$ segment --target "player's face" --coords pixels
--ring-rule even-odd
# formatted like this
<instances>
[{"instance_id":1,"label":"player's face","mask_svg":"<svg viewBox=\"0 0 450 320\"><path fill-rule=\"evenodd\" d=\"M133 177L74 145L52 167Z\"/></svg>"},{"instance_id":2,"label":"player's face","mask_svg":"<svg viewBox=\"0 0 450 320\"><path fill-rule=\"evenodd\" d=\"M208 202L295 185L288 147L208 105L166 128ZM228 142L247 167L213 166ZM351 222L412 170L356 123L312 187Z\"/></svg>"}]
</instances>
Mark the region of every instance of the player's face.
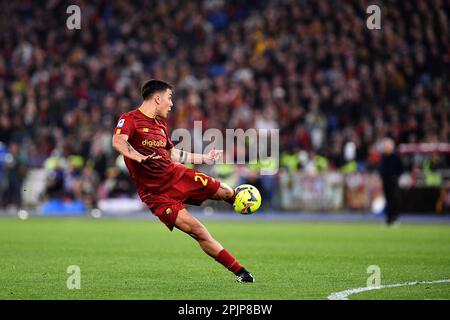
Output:
<instances>
[{"instance_id":1,"label":"player's face","mask_svg":"<svg viewBox=\"0 0 450 320\"><path fill-rule=\"evenodd\" d=\"M163 117L161 118L166 118L168 117L168 113L170 112L173 105L172 98L172 94L173 96L172 90L168 89L161 95L161 100L159 108L159 116Z\"/></svg>"}]
</instances>

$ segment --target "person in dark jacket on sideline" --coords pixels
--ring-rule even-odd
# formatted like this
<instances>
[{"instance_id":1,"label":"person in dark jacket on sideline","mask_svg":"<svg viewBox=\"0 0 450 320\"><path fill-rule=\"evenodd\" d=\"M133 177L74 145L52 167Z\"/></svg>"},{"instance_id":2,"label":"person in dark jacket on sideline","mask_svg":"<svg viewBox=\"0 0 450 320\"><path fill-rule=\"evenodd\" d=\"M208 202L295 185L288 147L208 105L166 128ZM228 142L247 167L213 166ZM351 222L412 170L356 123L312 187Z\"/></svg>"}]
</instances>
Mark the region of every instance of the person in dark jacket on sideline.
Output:
<instances>
[{"instance_id":1,"label":"person in dark jacket on sideline","mask_svg":"<svg viewBox=\"0 0 450 320\"><path fill-rule=\"evenodd\" d=\"M399 189L398 180L404 169L400 158L395 151L395 144L393 140L389 138L385 138L382 145L383 147L383 155L381 160L380 171L386 202L386 223L388 226L394 224L399 218L398 206L399 202Z\"/></svg>"}]
</instances>

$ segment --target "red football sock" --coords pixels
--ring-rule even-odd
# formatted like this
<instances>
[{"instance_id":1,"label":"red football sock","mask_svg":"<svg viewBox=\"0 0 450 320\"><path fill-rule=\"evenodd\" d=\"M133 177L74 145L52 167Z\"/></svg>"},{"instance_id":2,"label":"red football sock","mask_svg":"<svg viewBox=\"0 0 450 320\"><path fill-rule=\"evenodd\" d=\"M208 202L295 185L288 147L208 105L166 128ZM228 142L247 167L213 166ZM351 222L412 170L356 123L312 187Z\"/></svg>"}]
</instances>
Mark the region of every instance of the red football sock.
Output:
<instances>
[{"instance_id":1,"label":"red football sock","mask_svg":"<svg viewBox=\"0 0 450 320\"><path fill-rule=\"evenodd\" d=\"M216 261L220 263L226 268L232 272L236 274L242 267L232 255L225 249L224 249L219 252L219 253L215 259Z\"/></svg>"},{"instance_id":2,"label":"red football sock","mask_svg":"<svg viewBox=\"0 0 450 320\"><path fill-rule=\"evenodd\" d=\"M231 198L223 200L225 201L232 205L233 205L236 197L236 192L237 191L233 190L233 196Z\"/></svg>"}]
</instances>

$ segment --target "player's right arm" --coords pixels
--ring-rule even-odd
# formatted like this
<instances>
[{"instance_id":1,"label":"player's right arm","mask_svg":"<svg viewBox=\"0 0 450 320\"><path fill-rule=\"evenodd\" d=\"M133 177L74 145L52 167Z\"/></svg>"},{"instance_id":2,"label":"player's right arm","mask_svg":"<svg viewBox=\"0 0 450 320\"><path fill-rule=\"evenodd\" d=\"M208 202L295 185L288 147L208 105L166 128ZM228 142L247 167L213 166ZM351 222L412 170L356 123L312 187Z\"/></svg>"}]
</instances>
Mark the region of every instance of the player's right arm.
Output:
<instances>
[{"instance_id":1,"label":"player's right arm","mask_svg":"<svg viewBox=\"0 0 450 320\"><path fill-rule=\"evenodd\" d=\"M124 134L115 134L112 140L112 144L115 149L124 156L141 163L147 163L149 160L158 159L162 157L154 153L150 155L145 156L140 153L134 149L128 141L128 135Z\"/></svg>"},{"instance_id":2,"label":"player's right arm","mask_svg":"<svg viewBox=\"0 0 450 320\"><path fill-rule=\"evenodd\" d=\"M134 149L132 145L128 142L130 135L134 134L134 121L125 114L121 116L115 130L112 140L112 147L125 157L127 157L140 163L144 163L149 161L153 159L157 159L162 156L156 156L154 152L152 155L144 155Z\"/></svg>"},{"instance_id":3,"label":"player's right arm","mask_svg":"<svg viewBox=\"0 0 450 320\"><path fill-rule=\"evenodd\" d=\"M124 156L136 161L141 162L146 157L134 149L128 141L129 136L125 134L114 134L112 140L112 145L114 149Z\"/></svg>"}]
</instances>

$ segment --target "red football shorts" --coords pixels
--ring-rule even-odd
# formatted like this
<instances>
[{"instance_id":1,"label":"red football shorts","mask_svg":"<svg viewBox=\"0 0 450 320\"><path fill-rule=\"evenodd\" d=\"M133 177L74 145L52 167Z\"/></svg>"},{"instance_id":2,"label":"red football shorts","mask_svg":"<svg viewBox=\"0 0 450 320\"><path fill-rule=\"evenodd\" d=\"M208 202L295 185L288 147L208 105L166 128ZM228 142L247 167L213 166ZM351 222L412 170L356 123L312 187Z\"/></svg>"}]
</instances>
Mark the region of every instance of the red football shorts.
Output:
<instances>
[{"instance_id":1,"label":"red football shorts","mask_svg":"<svg viewBox=\"0 0 450 320\"><path fill-rule=\"evenodd\" d=\"M188 168L179 181L166 191L160 194L149 194L143 197L143 200L151 211L155 215L172 231L179 211L185 208L184 204L200 205L206 200L211 198L216 193L220 186L220 181L217 180L203 173Z\"/></svg>"}]
</instances>

